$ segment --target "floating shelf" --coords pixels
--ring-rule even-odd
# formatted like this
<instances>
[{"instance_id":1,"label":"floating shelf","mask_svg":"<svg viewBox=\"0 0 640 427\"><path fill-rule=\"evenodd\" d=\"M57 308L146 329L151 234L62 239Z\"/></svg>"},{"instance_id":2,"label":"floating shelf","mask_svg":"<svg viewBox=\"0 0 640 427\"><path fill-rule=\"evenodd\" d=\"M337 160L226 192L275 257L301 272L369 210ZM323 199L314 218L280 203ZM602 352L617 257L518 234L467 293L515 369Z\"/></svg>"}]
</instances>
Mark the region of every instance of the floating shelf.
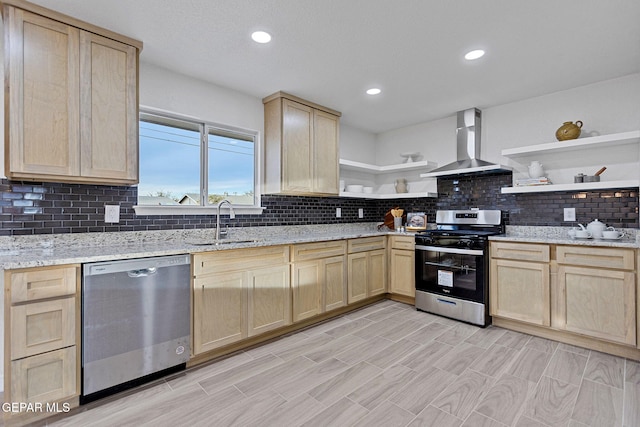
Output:
<instances>
[{"instance_id":1,"label":"floating shelf","mask_svg":"<svg viewBox=\"0 0 640 427\"><path fill-rule=\"evenodd\" d=\"M437 193L424 192L418 193L387 193L383 194L369 193L360 193L346 192L342 192L338 195L341 197L364 198L367 199L390 199L413 198L418 198L429 197L434 198L438 196Z\"/></svg>"},{"instance_id":2,"label":"floating shelf","mask_svg":"<svg viewBox=\"0 0 640 427\"><path fill-rule=\"evenodd\" d=\"M505 187L501 188L501 193L505 194L522 193L550 192L565 191L584 191L617 188L632 188L640 186L640 180L621 180L619 181L607 181L583 183L555 184L531 186Z\"/></svg>"},{"instance_id":3,"label":"floating shelf","mask_svg":"<svg viewBox=\"0 0 640 427\"><path fill-rule=\"evenodd\" d=\"M350 170L376 174L392 173L404 171L423 170L429 170L437 167L437 163L428 161L421 161L404 163L391 165L381 166L358 162L344 159L340 159L339 162L340 167L345 170Z\"/></svg>"},{"instance_id":4,"label":"floating shelf","mask_svg":"<svg viewBox=\"0 0 640 427\"><path fill-rule=\"evenodd\" d=\"M514 158L523 157L540 154L548 154L575 151L587 148L608 147L631 144L636 144L640 143L640 130L606 135L574 139L576 140L563 141L534 145L514 148L502 150L501 154L506 157Z\"/></svg>"}]
</instances>

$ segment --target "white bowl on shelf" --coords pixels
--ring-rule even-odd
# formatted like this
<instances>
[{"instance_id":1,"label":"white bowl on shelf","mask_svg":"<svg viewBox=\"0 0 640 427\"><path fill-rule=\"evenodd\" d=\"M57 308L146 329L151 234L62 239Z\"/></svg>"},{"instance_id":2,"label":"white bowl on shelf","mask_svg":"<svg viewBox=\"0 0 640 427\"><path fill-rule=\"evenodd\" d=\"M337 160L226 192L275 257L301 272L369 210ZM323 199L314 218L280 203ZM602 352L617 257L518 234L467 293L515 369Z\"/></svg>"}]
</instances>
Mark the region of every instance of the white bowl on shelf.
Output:
<instances>
[{"instance_id":1,"label":"white bowl on shelf","mask_svg":"<svg viewBox=\"0 0 640 427\"><path fill-rule=\"evenodd\" d=\"M364 186L362 185L347 185L346 188L346 192L353 193L362 193L363 191Z\"/></svg>"},{"instance_id":2,"label":"white bowl on shelf","mask_svg":"<svg viewBox=\"0 0 640 427\"><path fill-rule=\"evenodd\" d=\"M409 152L405 153L400 153L400 156L404 158L404 163L411 163L416 161L420 158L421 154L420 152Z\"/></svg>"}]
</instances>

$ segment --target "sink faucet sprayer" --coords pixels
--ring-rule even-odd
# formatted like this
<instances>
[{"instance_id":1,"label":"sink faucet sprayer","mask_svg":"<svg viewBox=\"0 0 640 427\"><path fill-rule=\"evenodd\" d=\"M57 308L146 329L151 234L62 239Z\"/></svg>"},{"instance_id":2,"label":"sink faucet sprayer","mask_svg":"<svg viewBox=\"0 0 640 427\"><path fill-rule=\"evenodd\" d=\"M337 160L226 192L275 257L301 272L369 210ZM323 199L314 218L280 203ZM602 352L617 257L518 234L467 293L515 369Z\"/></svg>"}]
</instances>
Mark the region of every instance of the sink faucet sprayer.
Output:
<instances>
[{"instance_id":1,"label":"sink faucet sprayer","mask_svg":"<svg viewBox=\"0 0 640 427\"><path fill-rule=\"evenodd\" d=\"M230 220L235 218L235 213L232 205L228 200L224 199L217 204L216 234L216 241L220 239L221 235L220 226L220 209L222 205L226 203L229 207ZM228 229L225 233L225 234L228 233Z\"/></svg>"}]
</instances>

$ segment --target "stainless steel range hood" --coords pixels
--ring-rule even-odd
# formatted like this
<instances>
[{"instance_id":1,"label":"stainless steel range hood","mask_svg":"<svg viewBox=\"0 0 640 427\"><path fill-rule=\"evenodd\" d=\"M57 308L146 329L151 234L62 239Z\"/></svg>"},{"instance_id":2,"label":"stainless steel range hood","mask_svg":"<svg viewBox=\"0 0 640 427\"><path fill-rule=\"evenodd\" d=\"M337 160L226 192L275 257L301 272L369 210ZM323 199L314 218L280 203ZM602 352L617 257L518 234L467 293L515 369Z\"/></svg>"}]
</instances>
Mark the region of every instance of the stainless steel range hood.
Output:
<instances>
[{"instance_id":1,"label":"stainless steel range hood","mask_svg":"<svg viewBox=\"0 0 640 427\"><path fill-rule=\"evenodd\" d=\"M481 123L481 111L475 108L457 112L457 127L456 131L457 143L457 161L438 168L426 173L419 175L422 177L433 177L477 173L482 173L506 171L513 170L510 167L492 163L479 159L480 153Z\"/></svg>"}]
</instances>

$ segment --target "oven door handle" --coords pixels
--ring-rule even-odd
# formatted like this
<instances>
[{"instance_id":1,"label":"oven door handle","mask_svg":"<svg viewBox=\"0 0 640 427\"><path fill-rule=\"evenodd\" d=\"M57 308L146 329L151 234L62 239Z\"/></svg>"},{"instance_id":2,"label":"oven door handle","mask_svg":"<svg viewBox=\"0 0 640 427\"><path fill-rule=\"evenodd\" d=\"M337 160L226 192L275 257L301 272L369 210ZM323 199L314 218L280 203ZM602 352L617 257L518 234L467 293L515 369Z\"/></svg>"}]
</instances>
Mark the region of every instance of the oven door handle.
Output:
<instances>
[{"instance_id":1,"label":"oven door handle","mask_svg":"<svg viewBox=\"0 0 640 427\"><path fill-rule=\"evenodd\" d=\"M470 255L474 255L481 256L485 254L483 250L462 249L452 248L448 248L432 246L428 246L416 245L415 248L417 250L427 251L431 251L443 253L459 254Z\"/></svg>"}]
</instances>

